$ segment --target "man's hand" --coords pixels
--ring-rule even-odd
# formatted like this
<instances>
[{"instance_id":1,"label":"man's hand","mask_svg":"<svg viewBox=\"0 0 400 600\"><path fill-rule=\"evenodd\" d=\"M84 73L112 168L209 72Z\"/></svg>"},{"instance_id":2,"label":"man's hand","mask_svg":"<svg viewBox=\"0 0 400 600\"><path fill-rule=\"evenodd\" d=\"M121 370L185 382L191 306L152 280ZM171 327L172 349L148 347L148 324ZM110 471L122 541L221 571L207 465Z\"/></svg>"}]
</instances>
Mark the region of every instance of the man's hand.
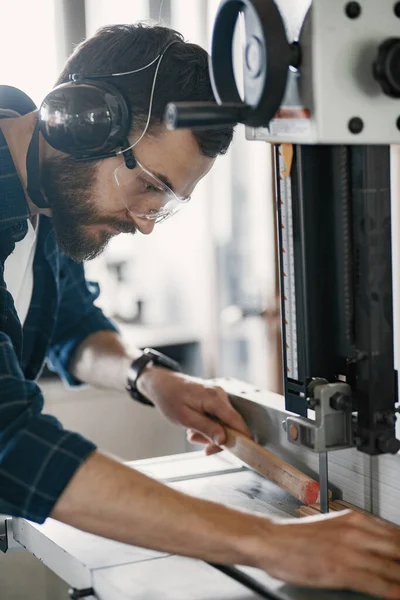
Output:
<instances>
[{"instance_id":1,"label":"man's hand","mask_svg":"<svg viewBox=\"0 0 400 600\"><path fill-rule=\"evenodd\" d=\"M275 532L267 545L270 554L262 558L262 551L260 551L260 561L258 565L274 577L296 585L324 588L351 589L384 598L400 598L400 532L400 528L379 519L350 511L345 511L324 515L275 523Z\"/></svg>"},{"instance_id":2,"label":"man's hand","mask_svg":"<svg viewBox=\"0 0 400 600\"><path fill-rule=\"evenodd\" d=\"M206 453L210 454L222 450L219 446L225 442L226 436L223 426L209 416L218 418L228 426L250 437L251 433L240 414L233 408L226 393L222 388L205 382L199 379L157 367L151 367L148 371L144 372L138 380L138 390L152 401L166 418L173 423L189 428L188 439L191 443L197 443L206 444Z\"/></svg>"},{"instance_id":3,"label":"man's hand","mask_svg":"<svg viewBox=\"0 0 400 600\"><path fill-rule=\"evenodd\" d=\"M152 401L165 416L172 422L189 428L188 439L191 443L206 444L206 454L212 454L221 450L218 444L224 444L226 436L223 427L207 415L218 418L232 428L250 437L251 433L240 415L232 406L226 393L220 388L189 376L173 372L161 367L153 366L145 369L138 379L137 385L140 392ZM142 351L128 351L119 335L112 331L99 331L89 336L78 347L71 362L71 373L81 381L95 386L126 391L127 373L132 360L140 356Z\"/></svg>"}]
</instances>

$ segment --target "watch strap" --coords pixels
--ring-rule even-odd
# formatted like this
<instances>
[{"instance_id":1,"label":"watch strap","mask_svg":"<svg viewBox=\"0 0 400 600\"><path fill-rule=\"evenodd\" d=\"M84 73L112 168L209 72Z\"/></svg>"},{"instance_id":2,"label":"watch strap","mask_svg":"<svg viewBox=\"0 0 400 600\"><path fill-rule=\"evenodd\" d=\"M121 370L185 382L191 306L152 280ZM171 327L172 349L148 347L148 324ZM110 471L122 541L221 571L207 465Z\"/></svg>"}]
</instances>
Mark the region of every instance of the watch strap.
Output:
<instances>
[{"instance_id":1,"label":"watch strap","mask_svg":"<svg viewBox=\"0 0 400 600\"><path fill-rule=\"evenodd\" d=\"M150 364L163 367L173 371L180 372L182 371L181 367L178 362L161 353L156 350L149 348L145 348L141 356L136 359L131 363L128 375L128 379L127 390L134 399L145 405L154 406L153 402L140 393L137 387L137 382L144 369Z\"/></svg>"}]
</instances>

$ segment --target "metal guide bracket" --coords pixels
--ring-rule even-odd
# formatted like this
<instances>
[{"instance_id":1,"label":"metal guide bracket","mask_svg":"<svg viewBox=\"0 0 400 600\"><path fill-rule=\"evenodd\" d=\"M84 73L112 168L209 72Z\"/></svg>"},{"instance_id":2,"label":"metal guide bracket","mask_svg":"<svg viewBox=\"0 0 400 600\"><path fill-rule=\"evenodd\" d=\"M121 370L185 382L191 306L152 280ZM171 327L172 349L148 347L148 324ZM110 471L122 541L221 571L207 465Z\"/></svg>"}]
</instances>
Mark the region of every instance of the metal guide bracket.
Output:
<instances>
[{"instance_id":1,"label":"metal guide bracket","mask_svg":"<svg viewBox=\"0 0 400 600\"><path fill-rule=\"evenodd\" d=\"M282 423L287 435L288 441L299 446L304 446L315 452L323 452L347 448L353 446L352 424L351 387L345 383L339 382L335 383L321 383L314 388L312 403L316 416L315 420L304 417L290 416Z\"/></svg>"}]
</instances>

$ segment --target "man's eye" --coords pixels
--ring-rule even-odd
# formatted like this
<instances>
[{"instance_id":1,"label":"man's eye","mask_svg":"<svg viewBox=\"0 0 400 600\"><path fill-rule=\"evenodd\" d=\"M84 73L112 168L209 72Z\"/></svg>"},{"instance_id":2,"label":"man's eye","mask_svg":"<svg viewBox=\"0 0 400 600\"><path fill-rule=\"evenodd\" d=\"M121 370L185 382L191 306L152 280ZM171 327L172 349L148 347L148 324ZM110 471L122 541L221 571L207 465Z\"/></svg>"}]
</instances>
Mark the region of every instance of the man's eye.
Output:
<instances>
[{"instance_id":1,"label":"man's eye","mask_svg":"<svg viewBox=\"0 0 400 600\"><path fill-rule=\"evenodd\" d=\"M149 183L145 183L145 190L146 192L157 193L161 193L161 190L154 185Z\"/></svg>"}]
</instances>

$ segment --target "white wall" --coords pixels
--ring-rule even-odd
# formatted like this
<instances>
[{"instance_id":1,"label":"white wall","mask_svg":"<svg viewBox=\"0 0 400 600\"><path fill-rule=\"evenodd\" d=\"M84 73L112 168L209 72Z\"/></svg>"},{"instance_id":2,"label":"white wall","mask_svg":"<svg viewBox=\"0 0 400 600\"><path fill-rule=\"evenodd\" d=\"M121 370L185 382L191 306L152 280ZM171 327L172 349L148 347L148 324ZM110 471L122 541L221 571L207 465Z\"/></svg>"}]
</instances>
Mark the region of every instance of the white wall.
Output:
<instances>
[{"instance_id":1,"label":"white wall","mask_svg":"<svg viewBox=\"0 0 400 600\"><path fill-rule=\"evenodd\" d=\"M97 29L103 25L125 23L130 23L139 20L148 19L149 15L148 4L148 0L117 0L113 1L107 0L84 0L85 4L86 24L86 31L88 37L94 34Z\"/></svg>"},{"instance_id":2,"label":"white wall","mask_svg":"<svg viewBox=\"0 0 400 600\"><path fill-rule=\"evenodd\" d=\"M56 79L59 66L58 62L57 43L56 13L57 3L53 0L42 0L38 3L27 0L2 0L0 9L2 30L0 38L0 54L2 58L0 62L0 81L2 85L6 84L20 88L25 92L38 104L47 92L51 90Z\"/></svg>"}]
</instances>

